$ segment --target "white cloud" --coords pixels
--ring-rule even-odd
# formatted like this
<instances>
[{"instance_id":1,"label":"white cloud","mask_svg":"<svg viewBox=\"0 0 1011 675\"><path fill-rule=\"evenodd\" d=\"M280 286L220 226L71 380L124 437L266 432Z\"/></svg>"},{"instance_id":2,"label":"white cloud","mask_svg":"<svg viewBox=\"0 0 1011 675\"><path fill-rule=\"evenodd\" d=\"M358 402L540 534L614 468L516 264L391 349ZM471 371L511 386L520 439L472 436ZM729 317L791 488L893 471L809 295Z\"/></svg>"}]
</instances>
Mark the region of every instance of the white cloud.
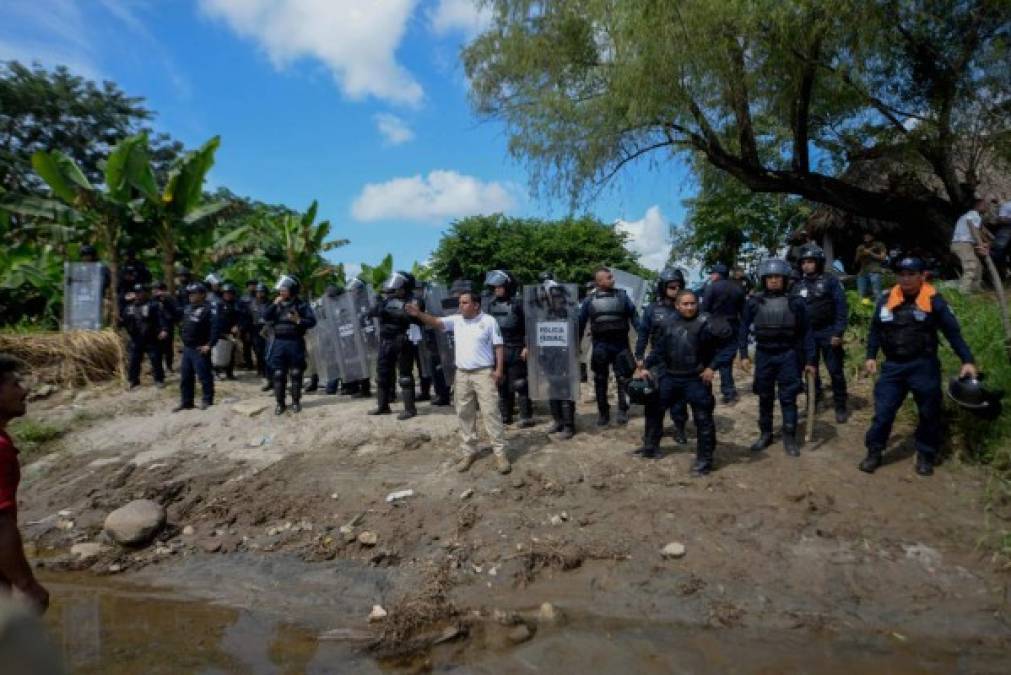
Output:
<instances>
[{"instance_id":1,"label":"white cloud","mask_svg":"<svg viewBox=\"0 0 1011 675\"><path fill-rule=\"evenodd\" d=\"M447 170L435 170L424 176L419 175L393 179L387 182L366 184L352 205L352 216L359 221L374 221L388 219L395 219L415 221L434 221L474 215L508 211L514 207L515 201L510 187L498 182L484 182L476 178Z\"/></svg>"},{"instance_id":2,"label":"white cloud","mask_svg":"<svg viewBox=\"0 0 1011 675\"><path fill-rule=\"evenodd\" d=\"M424 90L408 71L397 62L395 53L403 37L417 0L240 0L199 0L206 15L225 21L237 33L259 43L277 68L282 68L302 58L317 59L328 68L344 94L355 101L370 96L396 103L413 105L420 104Z\"/></svg>"},{"instance_id":3,"label":"white cloud","mask_svg":"<svg viewBox=\"0 0 1011 675\"><path fill-rule=\"evenodd\" d=\"M479 6L476 0L438 0L438 4L429 12L429 19L432 30L436 34L442 36L455 32L460 32L469 38L474 37L488 27L492 18L492 9L487 6Z\"/></svg>"},{"instance_id":4,"label":"white cloud","mask_svg":"<svg viewBox=\"0 0 1011 675\"><path fill-rule=\"evenodd\" d=\"M659 206L655 205L648 208L643 218L635 221L617 220L615 224L616 229L629 235L629 242L628 246L637 256L640 263L645 267L652 270L660 270L666 263L670 252L669 235L669 227L660 210Z\"/></svg>"},{"instance_id":5,"label":"white cloud","mask_svg":"<svg viewBox=\"0 0 1011 675\"><path fill-rule=\"evenodd\" d=\"M386 144L395 146L408 142L414 138L414 132L403 119L393 114L387 113L378 113L374 117L378 130L383 137Z\"/></svg>"}]
</instances>

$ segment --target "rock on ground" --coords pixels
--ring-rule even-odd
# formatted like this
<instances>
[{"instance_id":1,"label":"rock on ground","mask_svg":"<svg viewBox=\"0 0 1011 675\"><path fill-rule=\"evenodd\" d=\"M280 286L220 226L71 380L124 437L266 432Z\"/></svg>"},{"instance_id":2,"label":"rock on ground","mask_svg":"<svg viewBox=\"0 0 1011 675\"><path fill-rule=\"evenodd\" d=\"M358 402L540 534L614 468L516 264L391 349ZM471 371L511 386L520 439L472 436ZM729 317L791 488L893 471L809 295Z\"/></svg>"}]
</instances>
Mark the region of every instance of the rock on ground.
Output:
<instances>
[{"instance_id":1,"label":"rock on ground","mask_svg":"<svg viewBox=\"0 0 1011 675\"><path fill-rule=\"evenodd\" d=\"M157 503L151 500L135 500L109 514L105 521L104 529L117 543L130 546L143 545L150 541L165 523L166 517L165 509Z\"/></svg>"}]
</instances>

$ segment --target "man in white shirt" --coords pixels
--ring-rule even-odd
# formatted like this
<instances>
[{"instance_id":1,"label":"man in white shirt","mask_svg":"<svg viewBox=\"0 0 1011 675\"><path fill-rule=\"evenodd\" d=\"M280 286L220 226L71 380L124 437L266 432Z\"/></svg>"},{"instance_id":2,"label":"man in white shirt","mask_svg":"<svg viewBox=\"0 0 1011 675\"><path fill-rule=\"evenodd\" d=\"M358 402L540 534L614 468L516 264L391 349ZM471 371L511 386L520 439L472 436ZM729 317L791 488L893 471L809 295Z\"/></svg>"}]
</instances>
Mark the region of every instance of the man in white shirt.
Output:
<instances>
[{"instance_id":1,"label":"man in white shirt","mask_svg":"<svg viewBox=\"0 0 1011 675\"><path fill-rule=\"evenodd\" d=\"M985 199L976 199L973 208L961 216L956 223L951 244L951 251L959 258L962 268L962 274L959 287L960 291L965 294L980 290L981 275L982 269L978 255L989 255L988 249L978 245L977 237L982 235L982 217L980 211L985 208Z\"/></svg>"},{"instance_id":2,"label":"man in white shirt","mask_svg":"<svg viewBox=\"0 0 1011 675\"><path fill-rule=\"evenodd\" d=\"M456 370L454 382L454 396L460 427L462 456L456 465L460 472L467 471L476 459L478 454L477 409L480 408L486 430L491 440L498 472L504 474L511 472L511 465L506 453L505 436L499 407L497 387L504 377L504 353L503 340L498 323L494 318L481 312L480 299L476 292L466 291L459 296L459 313L445 317L435 317L409 305L406 312L434 329L454 332Z\"/></svg>"}]
</instances>

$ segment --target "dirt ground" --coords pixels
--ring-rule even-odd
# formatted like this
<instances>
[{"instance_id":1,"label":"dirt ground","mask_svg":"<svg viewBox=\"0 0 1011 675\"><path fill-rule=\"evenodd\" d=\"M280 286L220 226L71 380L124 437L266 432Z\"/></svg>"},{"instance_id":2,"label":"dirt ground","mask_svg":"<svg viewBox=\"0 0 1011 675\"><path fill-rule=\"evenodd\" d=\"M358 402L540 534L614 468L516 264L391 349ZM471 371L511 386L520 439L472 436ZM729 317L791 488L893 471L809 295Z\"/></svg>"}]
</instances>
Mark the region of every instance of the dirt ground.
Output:
<instances>
[{"instance_id":1,"label":"dirt ground","mask_svg":"<svg viewBox=\"0 0 1011 675\"><path fill-rule=\"evenodd\" d=\"M374 401L308 394L302 414L274 417L272 400L247 373L238 382L221 383L212 409L171 414L178 387L123 392L116 386L55 394L32 404L30 417L68 426L69 431L45 449L52 451L24 468L20 520L40 562L47 567L159 580L229 602L242 567L295 558L315 569L384 569L383 581L352 597L347 617L327 617L326 594L345 592L336 575L314 577L310 595L288 599L292 613L303 612L320 626L365 626L372 604L383 604L391 615L370 630L386 638L379 647L396 656L457 636L468 623L471 643L497 640L473 624L507 626L507 639L523 643L543 602L568 615L701 628L794 631L794 635L870 635L895 640L947 641L957 649L1009 653L1008 578L984 548L983 473L949 459L927 480L913 474L909 423L898 423L886 465L871 477L857 470L871 413L867 383L853 383L853 416L846 425L834 425L831 410L818 413L814 442L791 460L778 443L754 456L746 449L756 435L757 400L749 392L735 407L717 406L718 471L700 480L688 476L694 446L677 446L665 435L662 459L649 461L631 455L642 433L641 409L634 408L630 425L596 431L594 405L580 402L577 437L561 442L546 433L548 416L540 409L536 428L509 430L514 473L500 477L488 456L463 475L454 470L457 442L454 412L420 403L420 416L408 421L364 415ZM105 540L101 530L106 513L136 498L153 498L167 507L169 524L150 546L129 551L110 545L99 557L83 561L67 553L73 543ZM671 541L685 545L685 556L666 560L660 550ZM388 494L411 489L414 495L389 503ZM229 569L229 585L206 570ZM277 574L303 574L279 565ZM751 389L741 373L740 391Z\"/></svg>"}]
</instances>

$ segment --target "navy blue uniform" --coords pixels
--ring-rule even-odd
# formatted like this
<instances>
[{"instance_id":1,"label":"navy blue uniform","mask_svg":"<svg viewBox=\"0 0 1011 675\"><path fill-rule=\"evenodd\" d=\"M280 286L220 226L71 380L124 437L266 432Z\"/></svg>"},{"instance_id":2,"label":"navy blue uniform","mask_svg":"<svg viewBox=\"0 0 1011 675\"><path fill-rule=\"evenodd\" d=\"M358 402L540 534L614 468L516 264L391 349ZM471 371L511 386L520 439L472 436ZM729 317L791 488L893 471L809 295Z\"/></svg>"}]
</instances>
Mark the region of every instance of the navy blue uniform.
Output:
<instances>
[{"instance_id":1,"label":"navy blue uniform","mask_svg":"<svg viewBox=\"0 0 1011 675\"><path fill-rule=\"evenodd\" d=\"M264 334L266 325L263 315L270 305L269 301L265 300L261 301L254 298L252 302L247 305L246 309L248 313L256 370L259 375L265 378L269 377L266 361L267 341Z\"/></svg>"},{"instance_id":2,"label":"navy blue uniform","mask_svg":"<svg viewBox=\"0 0 1011 675\"><path fill-rule=\"evenodd\" d=\"M607 396L609 369L613 369L617 383L619 415L619 422L626 418L628 405L625 388L634 373L634 362L629 345L628 329L638 323L637 311L625 292L620 289L601 290L597 289L586 298L580 307L578 335L583 336L589 323L592 338L591 367L600 421L605 422L609 419L609 405Z\"/></svg>"},{"instance_id":3,"label":"navy blue uniform","mask_svg":"<svg viewBox=\"0 0 1011 675\"><path fill-rule=\"evenodd\" d=\"M408 303L413 304L424 310L424 302L416 298L402 298L380 296L370 311L369 317L379 317L380 327L380 338L376 377L377 381L377 389L378 411L388 412L395 385L399 382L404 400L404 411L412 416L416 413L415 406L415 384L413 373L417 347L408 337L408 329L412 324L419 325L419 321L409 316L405 308ZM395 377L399 371L399 379Z\"/></svg>"},{"instance_id":4,"label":"navy blue uniform","mask_svg":"<svg viewBox=\"0 0 1011 675\"><path fill-rule=\"evenodd\" d=\"M519 415L522 423L532 418L532 406L529 396L527 363L521 356L526 344L525 317L522 302L517 298L508 297L502 298L492 297L486 301L484 311L493 317L499 325L503 337L504 353L504 377L502 383L498 385L499 405L504 424L512 423L514 402L518 399Z\"/></svg>"},{"instance_id":5,"label":"navy blue uniform","mask_svg":"<svg viewBox=\"0 0 1011 675\"><path fill-rule=\"evenodd\" d=\"M651 345L655 350L666 328L678 315L672 300L664 299L651 304L644 308L639 323L634 351L634 355L637 362L644 361L647 346ZM688 414L688 407L686 399L682 397L676 397L670 408L670 416L680 434L687 424Z\"/></svg>"},{"instance_id":6,"label":"navy blue uniform","mask_svg":"<svg viewBox=\"0 0 1011 675\"><path fill-rule=\"evenodd\" d=\"M697 453L695 469L696 473L706 473L711 470L716 442L716 431L713 413L715 405L711 385L703 381L700 376L704 369L715 369L719 354L727 342L734 343L734 337L726 322L702 314L689 320L679 315L667 323L647 361L659 393L647 404L645 413L644 454L650 457L657 452L662 434L663 412L679 399L691 406L697 433Z\"/></svg>"},{"instance_id":7,"label":"navy blue uniform","mask_svg":"<svg viewBox=\"0 0 1011 675\"><path fill-rule=\"evenodd\" d=\"M847 401L847 387L844 371L844 350L841 344L835 348L831 343L833 338L842 338L848 322L848 306L842 285L834 275L822 272L812 275L805 275L793 285L791 293L805 301L816 349L815 365L823 358L831 380L834 403L837 410L845 410ZM820 399L821 391L820 375L816 375L816 390Z\"/></svg>"},{"instance_id":8,"label":"navy blue uniform","mask_svg":"<svg viewBox=\"0 0 1011 675\"><path fill-rule=\"evenodd\" d=\"M815 361L815 346L806 311L806 304L799 297L789 297L782 292L772 293L766 291L753 295L748 299L740 329L738 344L742 360L747 358L748 338L754 326L756 345L754 391L759 397L759 428L763 434L772 432L774 402L777 391L782 413L784 433L792 434L796 431L798 415L796 400L801 388L801 372L804 365L813 365Z\"/></svg>"},{"instance_id":9,"label":"navy blue uniform","mask_svg":"<svg viewBox=\"0 0 1011 675\"><path fill-rule=\"evenodd\" d=\"M155 300L160 304L161 311L167 322L168 327L166 337L159 341L159 349L166 368L169 372L173 372L174 352L174 339L175 327L181 318L180 309L174 297L166 292Z\"/></svg>"},{"instance_id":10,"label":"navy blue uniform","mask_svg":"<svg viewBox=\"0 0 1011 675\"><path fill-rule=\"evenodd\" d=\"M142 359L146 353L152 368L154 380L163 384L165 375L162 364L159 334L169 330L169 318L162 312L161 305L155 300L149 300L142 303L131 303L125 307L119 321L120 327L125 328L130 338L128 353L128 381L131 386L139 385Z\"/></svg>"},{"instance_id":11,"label":"navy blue uniform","mask_svg":"<svg viewBox=\"0 0 1011 675\"><path fill-rule=\"evenodd\" d=\"M297 376L300 380L306 367L305 333L316 325L316 318L309 304L298 298L268 305L262 316L265 323L273 328L273 336L267 359L268 366L273 372L274 377L283 377L290 373L293 379Z\"/></svg>"},{"instance_id":12,"label":"navy blue uniform","mask_svg":"<svg viewBox=\"0 0 1011 675\"><path fill-rule=\"evenodd\" d=\"M709 284L700 300L700 310L715 318L721 318L728 324L734 335L738 333L746 299L746 295L739 282L721 278ZM720 378L721 393L726 404L737 399L737 393L733 375L733 362L737 347L734 339L726 342L717 359L717 368Z\"/></svg>"},{"instance_id":13,"label":"navy blue uniform","mask_svg":"<svg viewBox=\"0 0 1011 675\"><path fill-rule=\"evenodd\" d=\"M183 347L180 374L181 406L186 409L194 405L194 375L200 379L202 390L202 400L207 405L213 404L214 384L209 350L216 344L219 334L218 324L215 307L203 302L199 304L188 304L182 314L180 329L180 336ZM198 350L202 347L208 347L207 354Z\"/></svg>"},{"instance_id":14,"label":"navy blue uniform","mask_svg":"<svg viewBox=\"0 0 1011 675\"><path fill-rule=\"evenodd\" d=\"M973 362L973 356L961 333L959 325L949 306L939 293L930 298L930 312L917 307L916 298L904 298L901 304L890 308L887 303L889 292L885 292L877 304L867 340L866 359L875 359L880 349L886 355L875 388L875 415L864 441L870 453L881 453L887 444L895 417L907 394L912 392L918 409L919 421L915 433L916 451L924 458L933 462L941 440L942 397L940 363L937 355L939 331L943 334L963 364Z\"/></svg>"}]
</instances>

